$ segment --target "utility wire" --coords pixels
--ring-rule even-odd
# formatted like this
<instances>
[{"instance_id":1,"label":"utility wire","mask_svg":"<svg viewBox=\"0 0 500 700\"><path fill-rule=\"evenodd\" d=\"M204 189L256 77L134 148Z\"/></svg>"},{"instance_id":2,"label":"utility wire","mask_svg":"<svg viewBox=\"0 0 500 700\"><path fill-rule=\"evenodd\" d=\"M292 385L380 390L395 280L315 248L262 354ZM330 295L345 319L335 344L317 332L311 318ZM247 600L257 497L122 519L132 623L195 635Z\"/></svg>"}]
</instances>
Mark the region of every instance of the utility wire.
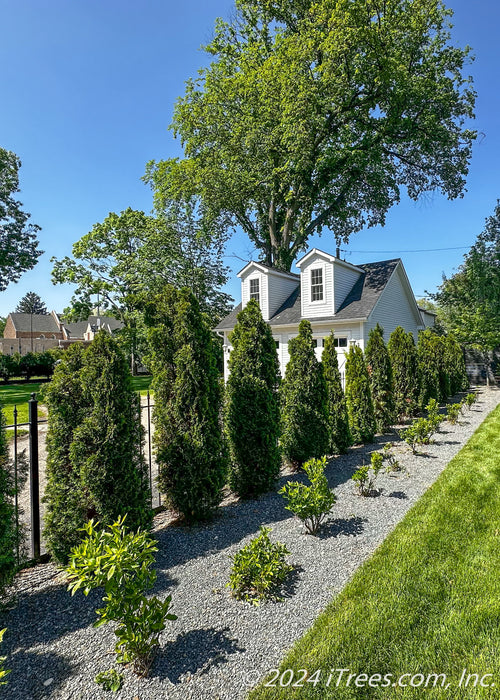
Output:
<instances>
[{"instance_id":1,"label":"utility wire","mask_svg":"<svg viewBox=\"0 0 500 700\"><path fill-rule=\"evenodd\" d=\"M339 249L345 253L363 253L376 254L399 253L413 253L434 252L447 251L464 249L468 249L472 246L459 246L457 247L426 249L404 250L361 250Z\"/></svg>"}]
</instances>

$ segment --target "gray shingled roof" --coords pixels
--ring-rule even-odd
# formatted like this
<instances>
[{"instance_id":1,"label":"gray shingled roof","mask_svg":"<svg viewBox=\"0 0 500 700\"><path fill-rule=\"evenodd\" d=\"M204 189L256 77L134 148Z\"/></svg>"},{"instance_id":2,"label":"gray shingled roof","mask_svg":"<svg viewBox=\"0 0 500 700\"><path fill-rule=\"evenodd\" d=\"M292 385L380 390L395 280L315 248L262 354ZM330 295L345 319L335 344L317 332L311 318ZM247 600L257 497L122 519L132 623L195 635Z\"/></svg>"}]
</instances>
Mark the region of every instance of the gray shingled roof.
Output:
<instances>
[{"instance_id":1,"label":"gray shingled roof","mask_svg":"<svg viewBox=\"0 0 500 700\"><path fill-rule=\"evenodd\" d=\"M14 325L14 328L19 332L30 332L32 331L38 333L59 333L60 329L51 314L44 315L40 314L18 313L11 313L10 316Z\"/></svg>"},{"instance_id":2,"label":"gray shingled roof","mask_svg":"<svg viewBox=\"0 0 500 700\"><path fill-rule=\"evenodd\" d=\"M373 309L400 260L396 259L358 265L364 271L339 309L335 316L318 318L310 318L311 321L334 321L367 318ZM272 317L269 321L270 326L297 324L301 321L301 296L299 285ZM220 322L215 330L230 330L235 326L238 314L242 307L240 303Z\"/></svg>"},{"instance_id":3,"label":"gray shingled roof","mask_svg":"<svg viewBox=\"0 0 500 700\"><path fill-rule=\"evenodd\" d=\"M112 332L123 327L123 323L115 318L104 316L99 317L95 316L90 316L87 320L69 324L64 324L70 338L75 339L83 339L84 334L87 329L89 323L92 325L97 325L98 318L100 318L100 325L103 326L108 325Z\"/></svg>"}]
</instances>

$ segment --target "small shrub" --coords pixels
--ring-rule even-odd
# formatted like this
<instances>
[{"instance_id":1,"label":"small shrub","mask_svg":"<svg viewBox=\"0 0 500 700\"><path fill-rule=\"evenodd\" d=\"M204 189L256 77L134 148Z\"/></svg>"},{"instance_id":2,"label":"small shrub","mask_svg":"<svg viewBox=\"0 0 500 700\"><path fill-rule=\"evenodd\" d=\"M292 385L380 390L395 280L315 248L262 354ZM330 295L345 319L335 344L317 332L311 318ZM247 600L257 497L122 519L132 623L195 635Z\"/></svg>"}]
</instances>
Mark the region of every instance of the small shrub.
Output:
<instances>
[{"instance_id":1,"label":"small shrub","mask_svg":"<svg viewBox=\"0 0 500 700\"><path fill-rule=\"evenodd\" d=\"M278 542L274 544L269 539L270 528L261 527L259 535L232 557L233 564L227 586L231 588L236 598L246 600L256 605L262 600L275 597L274 593L293 568L285 562L285 556L291 554L284 544Z\"/></svg>"},{"instance_id":2,"label":"small shrub","mask_svg":"<svg viewBox=\"0 0 500 700\"><path fill-rule=\"evenodd\" d=\"M358 493L363 496L370 496L375 486L376 479L383 466L383 458L382 454L378 452L374 452L371 456L371 465L364 465L355 472L352 478L356 485L358 490Z\"/></svg>"},{"instance_id":3,"label":"small shrub","mask_svg":"<svg viewBox=\"0 0 500 700\"><path fill-rule=\"evenodd\" d=\"M118 638L115 648L118 663L132 663L134 672L144 677L148 673L161 631L165 628L165 621L178 619L168 611L171 603L171 595L162 602L158 597L146 598L144 591L152 587L156 579L156 572L151 569L157 548L153 539L144 531L131 532L124 526L125 516L106 529L98 529L98 524L90 520L83 529L87 535L86 539L72 550L69 563L65 570L69 580L68 590L74 595L80 587L86 596L94 588L103 587L105 592L103 599L105 606L97 611L98 619L94 624L95 628L112 621L119 623L114 632Z\"/></svg>"},{"instance_id":4,"label":"small shrub","mask_svg":"<svg viewBox=\"0 0 500 700\"><path fill-rule=\"evenodd\" d=\"M107 671L96 674L95 680L97 684L102 685L104 690L116 692L121 689L124 680L123 675L119 673L114 669L110 669Z\"/></svg>"},{"instance_id":5,"label":"small shrub","mask_svg":"<svg viewBox=\"0 0 500 700\"><path fill-rule=\"evenodd\" d=\"M461 410L461 403L456 403L454 404L450 404L447 408L447 419L449 423L453 425L457 423Z\"/></svg>"},{"instance_id":6,"label":"small shrub","mask_svg":"<svg viewBox=\"0 0 500 700\"><path fill-rule=\"evenodd\" d=\"M8 681L2 680L9 672L10 674L10 670L5 670L3 665L6 660L6 657L0 656L0 685L6 685ZM6 629L2 629L4 630L0 630L0 642L1 642L6 631Z\"/></svg>"},{"instance_id":7,"label":"small shrub","mask_svg":"<svg viewBox=\"0 0 500 700\"><path fill-rule=\"evenodd\" d=\"M468 393L464 400L467 407L470 411L472 408L473 404L477 402L477 395L474 393Z\"/></svg>"},{"instance_id":8,"label":"small shrub","mask_svg":"<svg viewBox=\"0 0 500 700\"><path fill-rule=\"evenodd\" d=\"M388 462L385 471L388 473L395 472L399 472L403 470L402 466L392 452L393 443L388 442L384 446L381 454L384 462Z\"/></svg>"},{"instance_id":9,"label":"small shrub","mask_svg":"<svg viewBox=\"0 0 500 700\"><path fill-rule=\"evenodd\" d=\"M427 418L433 430L433 432L437 432L442 419L441 415L439 413L439 405L436 399L431 398L429 402L425 408L427 412Z\"/></svg>"},{"instance_id":10,"label":"small shrub","mask_svg":"<svg viewBox=\"0 0 500 700\"><path fill-rule=\"evenodd\" d=\"M285 507L297 516L304 523L306 531L315 536L323 521L330 511L336 500L334 492L330 489L325 475L326 457L320 459L312 459L305 463L303 467L311 483L309 486L296 482L289 482L279 491L289 503Z\"/></svg>"},{"instance_id":11,"label":"small shrub","mask_svg":"<svg viewBox=\"0 0 500 700\"><path fill-rule=\"evenodd\" d=\"M432 436L435 431L431 422L425 418L418 418L414 423L400 433L402 438L411 448L413 453L416 454L416 448L418 444L429 444Z\"/></svg>"}]
</instances>

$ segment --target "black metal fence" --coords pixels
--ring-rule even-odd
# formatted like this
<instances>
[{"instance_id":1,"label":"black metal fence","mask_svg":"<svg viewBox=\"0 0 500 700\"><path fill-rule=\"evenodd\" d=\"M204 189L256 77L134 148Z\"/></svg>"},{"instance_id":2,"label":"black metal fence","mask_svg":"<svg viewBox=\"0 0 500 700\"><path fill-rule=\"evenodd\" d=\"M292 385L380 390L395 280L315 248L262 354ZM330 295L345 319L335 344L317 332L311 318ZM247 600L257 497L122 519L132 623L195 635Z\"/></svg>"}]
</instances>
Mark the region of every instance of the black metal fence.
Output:
<instances>
[{"instance_id":1,"label":"black metal fence","mask_svg":"<svg viewBox=\"0 0 500 700\"><path fill-rule=\"evenodd\" d=\"M17 562L20 566L31 559L36 561L43 553L42 529L43 513L41 498L43 496L42 487L45 482L45 442L46 432L40 427L48 423L47 419L39 419L38 414L38 402L34 393L28 403L28 423L19 423L17 405L13 411L13 424L3 426L4 430L11 431L8 440L10 456L12 460L14 472L14 501L16 525L18 533L25 527L29 534L27 555L22 547L17 546ZM154 406L149 391L145 397L140 397L141 409L140 414L141 422L144 428L144 442L141 446L148 467L152 507L161 506L161 496L156 485L157 470L152 449L152 410ZM27 484L23 487L26 452L28 463L28 475Z\"/></svg>"}]
</instances>

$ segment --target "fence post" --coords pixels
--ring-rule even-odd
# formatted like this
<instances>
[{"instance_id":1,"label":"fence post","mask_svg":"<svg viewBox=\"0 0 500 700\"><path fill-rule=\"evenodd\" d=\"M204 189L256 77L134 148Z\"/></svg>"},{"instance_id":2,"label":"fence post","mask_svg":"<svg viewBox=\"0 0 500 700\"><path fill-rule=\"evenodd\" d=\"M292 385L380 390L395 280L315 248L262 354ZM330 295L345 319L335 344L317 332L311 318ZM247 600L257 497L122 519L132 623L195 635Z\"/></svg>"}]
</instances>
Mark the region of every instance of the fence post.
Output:
<instances>
[{"instance_id":1,"label":"fence post","mask_svg":"<svg viewBox=\"0 0 500 700\"><path fill-rule=\"evenodd\" d=\"M31 545L32 557L37 560L40 556L40 511L39 488L39 468L38 445L38 417L37 410L38 402L36 399L36 394L32 392L31 397L28 403L29 407L29 451L30 473L30 494L31 516Z\"/></svg>"}]
</instances>

